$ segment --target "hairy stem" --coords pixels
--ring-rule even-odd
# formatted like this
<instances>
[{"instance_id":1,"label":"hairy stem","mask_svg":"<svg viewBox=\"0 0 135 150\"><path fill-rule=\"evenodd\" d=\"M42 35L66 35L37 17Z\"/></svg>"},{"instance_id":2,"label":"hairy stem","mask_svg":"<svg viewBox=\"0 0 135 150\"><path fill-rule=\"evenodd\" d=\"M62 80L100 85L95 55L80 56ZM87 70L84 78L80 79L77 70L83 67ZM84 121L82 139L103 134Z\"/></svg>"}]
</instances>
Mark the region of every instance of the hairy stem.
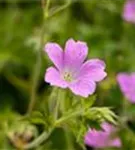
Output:
<instances>
[{"instance_id":1,"label":"hairy stem","mask_svg":"<svg viewBox=\"0 0 135 150\"><path fill-rule=\"evenodd\" d=\"M57 120L59 112L59 107L61 98L60 100L60 90L58 88L57 98L54 110L54 119Z\"/></svg>"},{"instance_id":2,"label":"hairy stem","mask_svg":"<svg viewBox=\"0 0 135 150\"><path fill-rule=\"evenodd\" d=\"M45 28L44 30L45 25L43 24L42 30L41 34L40 49L38 53L36 62L35 66L35 70L34 72L32 88L31 92L31 96L29 106L27 112L28 116L31 113L34 107L36 100L36 96L39 76L40 75L41 63L42 53L42 49L44 45L44 36ZM36 147L46 140L47 140L50 135L57 125L61 125L59 124L62 123L73 117L82 113L82 110L81 112L72 114L66 117L63 117L57 120L56 119L56 123L54 123L54 126L50 128L50 129L47 133L46 131L44 132L40 135L35 140L28 144L23 147L23 149L30 149ZM68 5L67 3L58 9L54 12L53 13L52 15L49 15L49 10L50 0L41 0L42 7L43 9L44 17L44 21L46 20L55 14L64 9L68 7L66 6L69 6L69 1L71 1L72 0L68 0ZM58 113L59 102L58 101L55 112ZM57 118L57 114L55 117ZM45 4L45 8L44 6Z\"/></svg>"},{"instance_id":3,"label":"hairy stem","mask_svg":"<svg viewBox=\"0 0 135 150\"><path fill-rule=\"evenodd\" d=\"M84 110L81 110L74 112L66 116L61 117L61 118L56 121L55 126L59 126L60 124L64 123L68 120L78 116L84 113Z\"/></svg>"},{"instance_id":4,"label":"hairy stem","mask_svg":"<svg viewBox=\"0 0 135 150\"><path fill-rule=\"evenodd\" d=\"M46 131L44 132L32 142L27 145L24 146L23 149L30 149L36 147L46 140L47 140L50 135L55 128L55 127L59 126L64 123L70 119L71 119L78 116L78 115L82 115L80 114L84 113L84 110L80 110L82 111L78 111L70 114L68 116L64 116L59 119L56 121L54 126L52 127L51 128L47 133Z\"/></svg>"},{"instance_id":5,"label":"hairy stem","mask_svg":"<svg viewBox=\"0 0 135 150\"><path fill-rule=\"evenodd\" d=\"M50 17L54 16L56 14L65 9L71 4L71 0L66 0L66 3L57 9L51 12L49 16Z\"/></svg>"},{"instance_id":6,"label":"hairy stem","mask_svg":"<svg viewBox=\"0 0 135 150\"><path fill-rule=\"evenodd\" d=\"M40 76L41 64L42 55L42 51L44 44L44 36L45 32L44 25L45 27L44 23L43 23L41 33L40 46L39 50L37 54L36 64L35 65L34 74L32 80L32 85L31 94L30 101L27 112L27 115L29 115L32 111L34 107L36 100L37 91L39 76ZM44 6L45 2L44 0L42 0L41 3L43 10L43 14L44 14L44 8L45 10L45 16L43 15L43 22L48 18L48 12L50 0L46 0L46 5L45 4Z\"/></svg>"},{"instance_id":7,"label":"hairy stem","mask_svg":"<svg viewBox=\"0 0 135 150\"><path fill-rule=\"evenodd\" d=\"M30 149L36 147L42 143L43 141L47 140L50 135L52 132L54 128L53 128L48 132L46 132L46 131L42 133L39 137L29 144L24 146L23 149Z\"/></svg>"}]
</instances>

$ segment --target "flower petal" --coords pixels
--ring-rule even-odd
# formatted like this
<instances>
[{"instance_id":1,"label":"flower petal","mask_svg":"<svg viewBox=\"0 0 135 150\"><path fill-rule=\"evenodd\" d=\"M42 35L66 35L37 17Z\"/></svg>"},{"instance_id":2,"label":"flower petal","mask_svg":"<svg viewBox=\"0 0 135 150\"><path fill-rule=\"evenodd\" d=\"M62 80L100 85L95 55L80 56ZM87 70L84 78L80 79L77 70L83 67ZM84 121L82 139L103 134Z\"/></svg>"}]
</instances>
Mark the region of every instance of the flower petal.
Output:
<instances>
[{"instance_id":1,"label":"flower petal","mask_svg":"<svg viewBox=\"0 0 135 150\"><path fill-rule=\"evenodd\" d=\"M135 89L134 91L135 87L135 75L133 72L131 75L124 73L119 73L117 76L117 80L119 84L121 90L124 95L130 102L135 103Z\"/></svg>"},{"instance_id":2,"label":"flower petal","mask_svg":"<svg viewBox=\"0 0 135 150\"><path fill-rule=\"evenodd\" d=\"M120 138L116 138L110 141L110 146L115 147L119 147L117 148L121 147L122 143L121 145L121 141Z\"/></svg>"},{"instance_id":3,"label":"flower petal","mask_svg":"<svg viewBox=\"0 0 135 150\"><path fill-rule=\"evenodd\" d=\"M104 61L97 59L92 59L87 61L82 65L80 73L81 78L89 78L94 81L98 81L96 82L103 80L107 75L107 74L104 70L106 66L104 62Z\"/></svg>"},{"instance_id":4,"label":"flower petal","mask_svg":"<svg viewBox=\"0 0 135 150\"><path fill-rule=\"evenodd\" d=\"M89 129L89 130L86 134L84 140L85 144L86 144L92 147L96 148L100 148L115 147L121 147L121 141L119 137L116 137L112 139L112 134L115 133L116 129L115 127L110 124L106 123L102 123L102 126L103 130L101 130ZM112 129L113 127L113 131Z\"/></svg>"},{"instance_id":5,"label":"flower petal","mask_svg":"<svg viewBox=\"0 0 135 150\"><path fill-rule=\"evenodd\" d=\"M73 83L69 85L69 87L74 94L79 95L83 97L87 97L95 92L96 86L95 82L87 80L78 80L78 81Z\"/></svg>"},{"instance_id":6,"label":"flower petal","mask_svg":"<svg viewBox=\"0 0 135 150\"><path fill-rule=\"evenodd\" d=\"M111 134L111 132L115 132L116 130L116 128L110 124L106 122L103 122L101 126L103 127L101 128L105 131L103 132L108 132L106 133Z\"/></svg>"},{"instance_id":7,"label":"flower petal","mask_svg":"<svg viewBox=\"0 0 135 150\"><path fill-rule=\"evenodd\" d=\"M123 19L124 19L129 22L135 23L135 19L134 15L135 11L135 1L130 0L132 1L129 0L125 3L123 15Z\"/></svg>"},{"instance_id":8,"label":"flower petal","mask_svg":"<svg viewBox=\"0 0 135 150\"><path fill-rule=\"evenodd\" d=\"M60 74L57 69L53 68L55 67L51 67L47 69L45 76L45 80L47 83L51 83L49 84L51 85L57 86L63 88L67 88L67 83L60 78Z\"/></svg>"},{"instance_id":9,"label":"flower petal","mask_svg":"<svg viewBox=\"0 0 135 150\"><path fill-rule=\"evenodd\" d=\"M135 72L132 72L134 73L130 73L132 74L130 75L132 80L132 84L133 84L135 88Z\"/></svg>"},{"instance_id":10,"label":"flower petal","mask_svg":"<svg viewBox=\"0 0 135 150\"><path fill-rule=\"evenodd\" d=\"M64 57L64 62L66 67L70 67L70 69L72 65L72 68L77 69L79 68L77 67L81 67L80 66L84 61L86 57L88 52L88 48L86 43L81 41L79 41L75 42L73 39L69 39L66 43Z\"/></svg>"},{"instance_id":11,"label":"flower petal","mask_svg":"<svg viewBox=\"0 0 135 150\"><path fill-rule=\"evenodd\" d=\"M56 67L60 70L63 68L63 59L64 53L62 49L58 44L54 43L47 43L45 46L45 50L47 53L49 57Z\"/></svg>"},{"instance_id":12,"label":"flower petal","mask_svg":"<svg viewBox=\"0 0 135 150\"><path fill-rule=\"evenodd\" d=\"M94 129L90 130L89 130L85 137L85 144L86 144L92 147L97 148L104 148L108 146L107 144L109 139L109 137L105 132L101 131L93 130Z\"/></svg>"},{"instance_id":13,"label":"flower petal","mask_svg":"<svg viewBox=\"0 0 135 150\"><path fill-rule=\"evenodd\" d=\"M135 93L133 92L131 93L125 93L125 97L132 103L135 103Z\"/></svg>"},{"instance_id":14,"label":"flower petal","mask_svg":"<svg viewBox=\"0 0 135 150\"><path fill-rule=\"evenodd\" d=\"M132 81L130 77L131 76L125 73L119 73L117 76L117 80L119 84L122 91L123 92L125 93L123 94L130 92L131 84L132 86Z\"/></svg>"}]
</instances>

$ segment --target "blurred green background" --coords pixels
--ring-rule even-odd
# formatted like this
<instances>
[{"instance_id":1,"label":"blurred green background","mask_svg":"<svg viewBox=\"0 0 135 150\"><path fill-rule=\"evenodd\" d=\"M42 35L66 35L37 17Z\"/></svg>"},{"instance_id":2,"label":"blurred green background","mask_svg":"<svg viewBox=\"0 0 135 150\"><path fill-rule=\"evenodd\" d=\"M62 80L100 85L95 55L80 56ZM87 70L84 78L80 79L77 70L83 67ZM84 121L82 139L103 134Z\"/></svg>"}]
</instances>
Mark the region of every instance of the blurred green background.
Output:
<instances>
[{"instance_id":1,"label":"blurred green background","mask_svg":"<svg viewBox=\"0 0 135 150\"><path fill-rule=\"evenodd\" d=\"M65 42L70 38L74 38L76 40L81 40L87 42L89 49L89 53L88 58L100 58L106 61L108 77L98 85L98 87L96 91L97 97L96 105L103 106L110 106L114 108L113 110L119 115L121 111L122 101L123 97L116 82L116 76L118 72L131 72L135 71L135 26L126 22L122 19L124 0L78 0L74 0L71 5L61 12L58 13L47 21L45 23L45 32L44 41L50 41L58 43L64 47ZM27 111L28 106L31 96L31 89L33 85L32 80L34 74L34 70L37 59L37 55L40 48L40 37L42 33L43 15L40 0L27 1L19 0L1 0L0 3L0 124L1 132L0 130L1 139L3 139L3 127L5 128L4 120L13 122L14 118L19 115L24 115ZM39 70L40 76L38 82L36 108L40 107L44 107L47 96L48 97L51 87L44 82L44 74L46 69L51 63L46 55L42 50L42 64ZM52 0L51 8L60 7L65 1ZM129 127L134 128L134 121L132 118L132 122ZM132 113L135 113L134 108L132 108ZM129 148L124 148L128 150Z\"/></svg>"}]
</instances>

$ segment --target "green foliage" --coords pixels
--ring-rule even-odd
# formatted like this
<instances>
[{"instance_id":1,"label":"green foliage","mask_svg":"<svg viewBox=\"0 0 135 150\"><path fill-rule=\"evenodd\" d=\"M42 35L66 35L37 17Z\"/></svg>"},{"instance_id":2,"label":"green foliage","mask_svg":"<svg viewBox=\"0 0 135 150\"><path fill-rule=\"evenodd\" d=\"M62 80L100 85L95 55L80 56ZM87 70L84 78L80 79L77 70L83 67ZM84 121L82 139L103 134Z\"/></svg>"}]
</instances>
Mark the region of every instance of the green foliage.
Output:
<instances>
[{"instance_id":1,"label":"green foliage","mask_svg":"<svg viewBox=\"0 0 135 150\"><path fill-rule=\"evenodd\" d=\"M135 36L134 25L124 21L122 17L123 8L124 4L124 0L102 0L102 3L97 0L84 1L78 0L74 1L62 0L51 0L51 4L49 7L49 14L54 15L47 20L46 14L46 10L43 11L41 5L41 1L33 1L25 2L21 0L6 0L0 3L0 88L0 149L14 149L7 137L9 131L13 125L12 131L15 131L20 128L23 121L27 122L26 127L30 124L35 127L39 134L45 131L49 138L42 142L36 149L41 150L47 149L48 150L56 149L69 150L69 144L74 149L80 150L84 148L84 135L90 127L100 130L100 124L105 121L107 121L117 126L120 130L119 135L122 140L123 145L122 150L135 150L135 139L134 130L135 123L134 119L135 113L135 108L134 104L127 104L123 107L124 103L124 99L117 85L116 76L118 72L133 72L135 69L135 55L134 51L135 43ZM77 40L87 41L89 49L88 58L98 57L106 61L108 76L103 82L99 83L96 92L96 96L92 95L86 99L74 96L66 89L61 90L56 88L53 88L44 82L44 74L48 66L50 66L50 61L41 49L41 35L43 34L43 44L49 41L56 42L64 46L65 41L71 37ZM41 54L41 64L37 71L39 74L37 81L35 100L36 100L34 110L30 115L26 115L29 103L32 96L33 82L33 77L35 74L35 66L37 63L37 57L40 50ZM66 133L70 133L69 136L72 141L67 140ZM44 22L45 33L42 32L42 26ZM133 124L127 125L130 120ZM59 145L59 141L64 144ZM116 149L114 148L109 148L109 150ZM119 126L118 122L122 122ZM75 137L76 142L73 142ZM35 136L37 137L37 132Z\"/></svg>"}]
</instances>

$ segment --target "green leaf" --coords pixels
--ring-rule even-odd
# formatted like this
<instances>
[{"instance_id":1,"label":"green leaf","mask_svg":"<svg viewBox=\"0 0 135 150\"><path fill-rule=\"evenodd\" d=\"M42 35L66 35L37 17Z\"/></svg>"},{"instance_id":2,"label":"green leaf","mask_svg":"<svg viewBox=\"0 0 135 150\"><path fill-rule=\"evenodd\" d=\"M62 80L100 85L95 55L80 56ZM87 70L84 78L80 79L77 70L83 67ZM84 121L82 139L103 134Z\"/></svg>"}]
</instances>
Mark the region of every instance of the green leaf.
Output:
<instances>
[{"instance_id":1,"label":"green leaf","mask_svg":"<svg viewBox=\"0 0 135 150\"><path fill-rule=\"evenodd\" d=\"M134 117L135 115L135 105L129 105L126 111L128 116L130 117Z\"/></svg>"},{"instance_id":2,"label":"green leaf","mask_svg":"<svg viewBox=\"0 0 135 150\"><path fill-rule=\"evenodd\" d=\"M0 53L0 69L2 69L6 63L10 60L12 56L8 53Z\"/></svg>"},{"instance_id":3,"label":"green leaf","mask_svg":"<svg viewBox=\"0 0 135 150\"><path fill-rule=\"evenodd\" d=\"M87 125L91 128L93 128L97 130L101 130L102 129L100 123L98 121L94 120L91 120L87 119L85 120Z\"/></svg>"},{"instance_id":4,"label":"green leaf","mask_svg":"<svg viewBox=\"0 0 135 150\"><path fill-rule=\"evenodd\" d=\"M72 121L67 123L70 129L74 135L78 144L84 149L85 145L84 144L84 136L88 130L88 126L85 124L84 123L82 120L72 120Z\"/></svg>"},{"instance_id":5,"label":"green leaf","mask_svg":"<svg viewBox=\"0 0 135 150\"><path fill-rule=\"evenodd\" d=\"M96 95L93 95L85 99L84 98L80 99L82 100L83 107L84 109L88 109L93 106L94 103L96 99Z\"/></svg>"},{"instance_id":6,"label":"green leaf","mask_svg":"<svg viewBox=\"0 0 135 150\"><path fill-rule=\"evenodd\" d=\"M30 121L31 123L36 124L45 124L44 120L40 118L31 118Z\"/></svg>"},{"instance_id":7,"label":"green leaf","mask_svg":"<svg viewBox=\"0 0 135 150\"><path fill-rule=\"evenodd\" d=\"M49 127L53 124L53 120L54 121L52 116L45 113L42 113L38 111L34 111L36 112L33 112L29 118L28 118L31 123L36 124L45 125L43 126L47 129L49 129Z\"/></svg>"},{"instance_id":8,"label":"green leaf","mask_svg":"<svg viewBox=\"0 0 135 150\"><path fill-rule=\"evenodd\" d=\"M94 108L90 108L89 111L86 112L85 117L90 119L91 120L98 120L99 122L108 121L114 124L116 124L116 121L117 117L109 108L105 107L97 108L99 107L92 107Z\"/></svg>"}]
</instances>

